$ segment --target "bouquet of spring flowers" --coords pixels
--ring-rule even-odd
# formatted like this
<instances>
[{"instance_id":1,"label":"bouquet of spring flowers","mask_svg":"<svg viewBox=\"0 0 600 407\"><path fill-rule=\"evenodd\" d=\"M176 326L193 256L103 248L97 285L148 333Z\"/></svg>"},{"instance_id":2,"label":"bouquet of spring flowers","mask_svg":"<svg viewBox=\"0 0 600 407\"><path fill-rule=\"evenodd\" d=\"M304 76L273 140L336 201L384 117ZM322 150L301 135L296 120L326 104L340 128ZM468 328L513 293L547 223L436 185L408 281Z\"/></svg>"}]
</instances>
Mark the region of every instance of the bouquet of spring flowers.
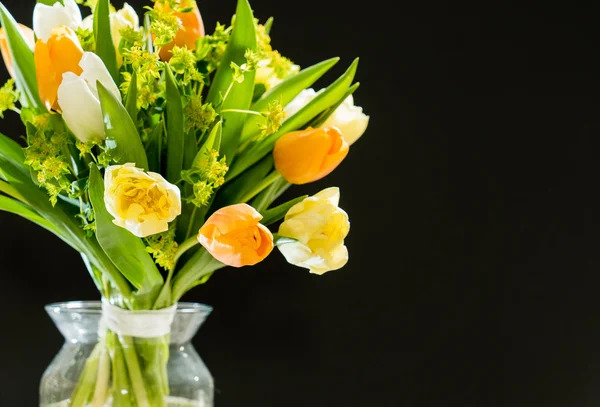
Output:
<instances>
[{"instance_id":1,"label":"bouquet of spring flowers","mask_svg":"<svg viewBox=\"0 0 600 407\"><path fill-rule=\"evenodd\" d=\"M335 81L317 93L309 87L339 61L335 57L302 70L270 46L272 18L263 24L256 20L247 0L240 0L230 26L218 24L213 33L207 35L195 0L154 0L141 20L128 4L118 11L106 0L86 0L92 14L84 19L75 0L39 1L33 12L33 30L16 22L7 9L0 3L0 47L11 78L0 90L0 117L10 111L18 112L24 125L25 147L0 134L0 209L19 215L50 231L79 252L109 311L114 308L129 311L171 309L192 287L205 283L215 271L226 266L240 267L258 264L277 247L289 262L318 274L341 268L349 260L344 240L349 231L348 215L338 206L339 191L334 187L278 205L272 205L291 184L307 184L330 174L346 157L350 147L367 129L368 117L353 103L357 60ZM114 406L164 406L169 389L166 371L168 335L144 341L125 335L109 319L106 334L98 346L109 351L93 353L70 400L70 406L103 405L111 397ZM268 229L283 219L275 233Z\"/></svg>"}]
</instances>

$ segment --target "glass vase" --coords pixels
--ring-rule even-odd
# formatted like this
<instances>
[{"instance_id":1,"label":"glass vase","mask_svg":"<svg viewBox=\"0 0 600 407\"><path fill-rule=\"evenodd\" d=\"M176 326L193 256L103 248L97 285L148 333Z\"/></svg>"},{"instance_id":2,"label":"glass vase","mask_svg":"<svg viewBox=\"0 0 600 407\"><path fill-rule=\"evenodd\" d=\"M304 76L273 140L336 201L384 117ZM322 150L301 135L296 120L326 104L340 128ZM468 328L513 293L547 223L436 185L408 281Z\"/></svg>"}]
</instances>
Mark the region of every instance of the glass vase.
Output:
<instances>
[{"instance_id":1,"label":"glass vase","mask_svg":"<svg viewBox=\"0 0 600 407\"><path fill-rule=\"evenodd\" d=\"M46 370L42 378L40 389L40 407L70 407L74 405L89 407L155 407L159 406L178 407L213 407L213 377L190 342L212 309L205 305L194 303L179 303L171 327L171 333L164 338L135 338L118 335L106 329L102 319L102 306L100 302L67 302L48 305L46 309L65 339L65 343ZM133 358L137 363L136 367L145 395L140 403L133 394L140 388L135 388L129 364Z\"/></svg>"}]
</instances>

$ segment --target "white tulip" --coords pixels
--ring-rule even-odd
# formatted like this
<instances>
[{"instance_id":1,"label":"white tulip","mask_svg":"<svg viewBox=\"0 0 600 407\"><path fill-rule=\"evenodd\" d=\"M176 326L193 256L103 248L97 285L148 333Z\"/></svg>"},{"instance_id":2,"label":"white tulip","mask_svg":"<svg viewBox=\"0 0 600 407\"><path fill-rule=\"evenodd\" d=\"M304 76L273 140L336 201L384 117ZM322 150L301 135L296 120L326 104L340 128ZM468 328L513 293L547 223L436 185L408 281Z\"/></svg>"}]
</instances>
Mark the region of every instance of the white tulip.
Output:
<instances>
[{"instance_id":1,"label":"white tulip","mask_svg":"<svg viewBox=\"0 0 600 407\"><path fill-rule=\"evenodd\" d=\"M362 108L354 105L354 100L351 94L332 114L321 127L337 127L343 135L346 142L351 145L359 139L367 129L369 121L369 116L365 115ZM325 90L323 89L316 93L313 89L305 89L286 106L285 110L287 119L297 113L320 94Z\"/></svg>"},{"instance_id":2,"label":"white tulip","mask_svg":"<svg viewBox=\"0 0 600 407\"><path fill-rule=\"evenodd\" d=\"M133 8L125 2L123 8L115 12L110 13L111 34L114 46L117 53L118 64L122 65L122 57L119 51L119 45L122 37L121 32L124 28L132 28L137 31L139 28L139 17ZM93 15L88 15L83 21L82 28L89 30L93 30Z\"/></svg>"},{"instance_id":3,"label":"white tulip","mask_svg":"<svg viewBox=\"0 0 600 407\"><path fill-rule=\"evenodd\" d=\"M85 52L79 64L83 71L80 77L70 71L63 74L63 80L58 89L58 102L64 119L69 128L80 141L84 142L105 138L102 113L96 85L98 81L120 100L121 96L119 90L101 59L95 53Z\"/></svg>"},{"instance_id":4,"label":"white tulip","mask_svg":"<svg viewBox=\"0 0 600 407\"><path fill-rule=\"evenodd\" d=\"M33 29L37 37L46 43L51 34L52 30L59 26L66 26L74 30L82 26L82 18L80 10L74 0L64 0L64 5L57 1L52 7L41 3L37 3L34 9L33 16Z\"/></svg>"},{"instance_id":5,"label":"white tulip","mask_svg":"<svg viewBox=\"0 0 600 407\"><path fill-rule=\"evenodd\" d=\"M323 125L323 127L329 127L336 126L342 133L344 138L349 145L351 145L359 139L365 132L369 123L369 116L365 115L362 108L354 105L354 100L351 94L333 113L326 121Z\"/></svg>"}]
</instances>

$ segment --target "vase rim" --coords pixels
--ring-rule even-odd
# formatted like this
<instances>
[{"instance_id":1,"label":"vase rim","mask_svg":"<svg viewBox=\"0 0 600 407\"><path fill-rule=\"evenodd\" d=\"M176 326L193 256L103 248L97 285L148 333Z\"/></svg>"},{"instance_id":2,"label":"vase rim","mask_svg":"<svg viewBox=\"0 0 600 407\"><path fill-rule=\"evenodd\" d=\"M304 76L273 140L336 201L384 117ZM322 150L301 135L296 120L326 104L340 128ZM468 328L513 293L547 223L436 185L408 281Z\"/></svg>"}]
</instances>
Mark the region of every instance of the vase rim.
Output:
<instances>
[{"instance_id":1,"label":"vase rim","mask_svg":"<svg viewBox=\"0 0 600 407\"><path fill-rule=\"evenodd\" d=\"M54 312L52 313L71 312L76 311L77 313L102 314L102 301L67 301L65 302L59 302L47 304L44 308L49 313ZM202 313L208 314L212 312L213 308L210 306L205 304L193 302L179 302L177 305L177 314ZM152 310L138 310L143 312Z\"/></svg>"}]
</instances>

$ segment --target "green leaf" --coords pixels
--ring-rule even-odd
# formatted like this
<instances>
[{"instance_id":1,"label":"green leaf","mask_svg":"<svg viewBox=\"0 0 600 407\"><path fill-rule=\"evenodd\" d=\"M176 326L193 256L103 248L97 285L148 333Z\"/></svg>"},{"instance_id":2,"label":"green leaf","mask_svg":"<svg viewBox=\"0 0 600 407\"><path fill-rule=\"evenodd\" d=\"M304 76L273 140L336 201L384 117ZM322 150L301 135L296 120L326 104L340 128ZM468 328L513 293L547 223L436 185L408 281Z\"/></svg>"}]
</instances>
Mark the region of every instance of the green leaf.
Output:
<instances>
[{"instance_id":1,"label":"green leaf","mask_svg":"<svg viewBox=\"0 0 600 407\"><path fill-rule=\"evenodd\" d=\"M107 275L126 300L127 305L130 305L131 290L129 285L100 247L95 239L88 239L80 226L67 206L60 201L53 207L49 201L48 195L33 182L29 169L23 162L23 153L17 143L0 134L0 166L3 174L10 183L25 199L33 210L43 217L59 231L61 239L74 248L87 256L93 264Z\"/></svg>"},{"instance_id":2,"label":"green leaf","mask_svg":"<svg viewBox=\"0 0 600 407\"><path fill-rule=\"evenodd\" d=\"M255 197L251 203L251 206L255 208L257 211L262 213L264 211L279 197L281 193L287 189L291 184L286 181L283 177L280 177L267 188Z\"/></svg>"},{"instance_id":3,"label":"green leaf","mask_svg":"<svg viewBox=\"0 0 600 407\"><path fill-rule=\"evenodd\" d=\"M95 215L96 223L96 237L102 249L123 275L135 288L139 290L139 294L156 293L163 283L163 279L150 255L146 250L143 241L125 229L115 225L112 217L105 207L104 198L104 182L101 174L96 166L92 166L90 171L89 194Z\"/></svg>"},{"instance_id":4,"label":"green leaf","mask_svg":"<svg viewBox=\"0 0 600 407\"><path fill-rule=\"evenodd\" d=\"M274 17L270 17L265 23L264 26L266 34L270 34L274 20Z\"/></svg>"},{"instance_id":5,"label":"green leaf","mask_svg":"<svg viewBox=\"0 0 600 407\"><path fill-rule=\"evenodd\" d=\"M39 3L51 6L55 3L57 2L61 4L64 4L63 0L37 0L37 3Z\"/></svg>"},{"instance_id":6,"label":"green leaf","mask_svg":"<svg viewBox=\"0 0 600 407\"><path fill-rule=\"evenodd\" d=\"M293 238L282 236L277 234L273 234L273 240L274 244L278 246L283 244L294 243L298 241L298 240Z\"/></svg>"},{"instance_id":7,"label":"green leaf","mask_svg":"<svg viewBox=\"0 0 600 407\"><path fill-rule=\"evenodd\" d=\"M131 76L130 85L127 92L127 97L125 105L127 111L134 124L136 123L138 114L137 101L137 75L135 69Z\"/></svg>"},{"instance_id":8,"label":"green leaf","mask_svg":"<svg viewBox=\"0 0 600 407\"><path fill-rule=\"evenodd\" d=\"M285 203L274 208L268 210L263 213L263 218L261 222L263 225L268 226L277 222L284 218L288 211L295 205L299 203L308 198L308 195L305 195L289 201Z\"/></svg>"},{"instance_id":9,"label":"green leaf","mask_svg":"<svg viewBox=\"0 0 600 407\"><path fill-rule=\"evenodd\" d=\"M281 137L289 132L304 128L313 119L324 111L337 103L345 95L353 81L358 65L358 59L356 59L344 74L328 87L297 113L286 120L278 131L259 142L253 142L233 164L226 177L226 182L236 177L273 150L275 142Z\"/></svg>"},{"instance_id":10,"label":"green leaf","mask_svg":"<svg viewBox=\"0 0 600 407\"><path fill-rule=\"evenodd\" d=\"M61 238L63 238L59 230L55 228L56 227L39 215L32 210L26 205L13 199L0 195L0 210L15 214L24 218L46 229Z\"/></svg>"},{"instance_id":11,"label":"green leaf","mask_svg":"<svg viewBox=\"0 0 600 407\"><path fill-rule=\"evenodd\" d=\"M219 151L222 137L222 122L218 121L213 127L206 140L196 155L192 163L192 167L198 168L202 167L208 153L213 149Z\"/></svg>"},{"instance_id":12,"label":"green leaf","mask_svg":"<svg viewBox=\"0 0 600 407\"><path fill-rule=\"evenodd\" d=\"M177 274L173 281L173 291L172 300L176 302L190 289L198 284L198 281L203 281L215 271L226 266L224 264L218 261L208 252L202 247L191 257Z\"/></svg>"},{"instance_id":13,"label":"green leaf","mask_svg":"<svg viewBox=\"0 0 600 407\"><path fill-rule=\"evenodd\" d=\"M235 21L230 41L214 78L207 97L207 102L212 103L215 107L220 105L220 110L233 109L248 110L252 101L255 76L255 71L247 72L242 83L233 82L233 71L231 67L232 62L240 66L246 62L244 54L247 50L256 51L257 46L255 24L252 11L247 0L238 0ZM247 114L235 112L222 113L223 125L222 143L220 151L222 156L226 157L228 164L232 163L239 144L239 140L243 129ZM224 101L223 96L227 96Z\"/></svg>"},{"instance_id":14,"label":"green leaf","mask_svg":"<svg viewBox=\"0 0 600 407\"><path fill-rule=\"evenodd\" d=\"M166 73L166 106L167 146L166 179L173 184L180 180L183 167L184 147L184 115L181 96L172 72L168 64L165 69Z\"/></svg>"},{"instance_id":15,"label":"green leaf","mask_svg":"<svg viewBox=\"0 0 600 407\"><path fill-rule=\"evenodd\" d=\"M290 77L263 95L257 102L253 104L250 110L261 112L266 111L270 103L280 99L284 107L288 104L303 90L310 87L339 61L339 58L332 58L321 62L303 70L297 74ZM240 141L240 145L255 137L259 134L261 130L258 126L264 119L256 115L249 115L246 121Z\"/></svg>"},{"instance_id":16,"label":"green leaf","mask_svg":"<svg viewBox=\"0 0 600 407\"><path fill-rule=\"evenodd\" d=\"M163 123L161 118L154 128L147 141L145 148L149 165L149 170L157 173L161 173L161 147L160 143L163 136Z\"/></svg>"},{"instance_id":17,"label":"green leaf","mask_svg":"<svg viewBox=\"0 0 600 407\"><path fill-rule=\"evenodd\" d=\"M96 53L103 61L116 84L118 85L120 81L118 67L116 51L113 42L110 24L110 5L109 0L98 0L93 14L94 22L94 33L96 45Z\"/></svg>"},{"instance_id":18,"label":"green leaf","mask_svg":"<svg viewBox=\"0 0 600 407\"><path fill-rule=\"evenodd\" d=\"M147 170L148 168L148 161L143 145L136 128L127 111L120 101L98 81L97 85L99 97L103 114L107 148L115 151L117 157L121 163L135 163L136 167Z\"/></svg>"},{"instance_id":19,"label":"green leaf","mask_svg":"<svg viewBox=\"0 0 600 407\"><path fill-rule=\"evenodd\" d=\"M185 136L184 144L185 142L183 161L183 169L190 169L192 166L196 156L198 152L197 142L196 137L194 133L190 133Z\"/></svg>"},{"instance_id":20,"label":"green leaf","mask_svg":"<svg viewBox=\"0 0 600 407\"><path fill-rule=\"evenodd\" d=\"M21 103L23 107L29 107L37 109L44 109L44 106L40 99L37 83L33 51L30 50L14 18L1 2L0 4L0 22L5 31L7 39L8 47L12 56L15 75L15 80L18 90L22 93Z\"/></svg>"},{"instance_id":21,"label":"green leaf","mask_svg":"<svg viewBox=\"0 0 600 407\"><path fill-rule=\"evenodd\" d=\"M310 127L317 128L323 125L327 120L344 102L347 98L351 95L359 88L360 84L361 83L357 82L350 87L346 93L342 96L338 102L318 116L309 124Z\"/></svg>"}]
</instances>

